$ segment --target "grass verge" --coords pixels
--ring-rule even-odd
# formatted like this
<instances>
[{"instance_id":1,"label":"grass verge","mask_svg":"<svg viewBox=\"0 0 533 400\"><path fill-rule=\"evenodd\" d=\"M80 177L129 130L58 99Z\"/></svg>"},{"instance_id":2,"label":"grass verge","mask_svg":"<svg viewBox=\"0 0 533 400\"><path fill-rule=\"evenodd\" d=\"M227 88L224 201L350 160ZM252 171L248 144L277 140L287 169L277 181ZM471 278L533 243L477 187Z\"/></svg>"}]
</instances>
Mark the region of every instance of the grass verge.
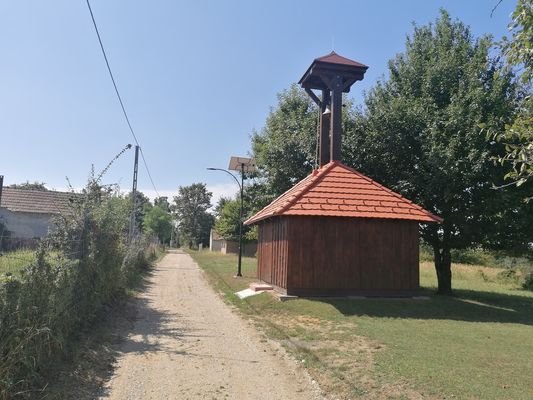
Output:
<instances>
[{"instance_id":1,"label":"grass verge","mask_svg":"<svg viewBox=\"0 0 533 400\"><path fill-rule=\"evenodd\" d=\"M16 275L20 274L21 270L26 267L30 264L35 260L35 250L17 250L8 252L0 253L0 275L4 274L17 276Z\"/></svg>"},{"instance_id":2,"label":"grass verge","mask_svg":"<svg viewBox=\"0 0 533 400\"><path fill-rule=\"evenodd\" d=\"M495 268L457 264L453 265L455 296L451 298L432 295L436 282L432 263L421 263L421 281L427 300L403 299L301 299L281 303L266 293L243 300L238 299L233 293L244 288L255 278L255 259L243 259L243 279L235 279L236 257L206 252L191 252L192 256L207 273L212 284L226 300L252 319L267 336L281 342L305 365L327 394L338 398L407 399L418 398L499 399L533 399L533 357L533 293L519 290L516 280L506 278Z\"/></svg>"}]
</instances>

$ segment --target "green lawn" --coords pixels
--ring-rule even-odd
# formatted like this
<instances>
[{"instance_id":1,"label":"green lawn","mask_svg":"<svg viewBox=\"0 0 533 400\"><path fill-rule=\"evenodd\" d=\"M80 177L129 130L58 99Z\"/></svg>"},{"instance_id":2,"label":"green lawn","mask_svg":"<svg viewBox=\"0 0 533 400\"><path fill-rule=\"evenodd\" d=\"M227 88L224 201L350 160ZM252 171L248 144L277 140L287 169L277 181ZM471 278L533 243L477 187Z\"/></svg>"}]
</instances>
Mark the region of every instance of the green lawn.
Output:
<instances>
[{"instance_id":1,"label":"green lawn","mask_svg":"<svg viewBox=\"0 0 533 400\"><path fill-rule=\"evenodd\" d=\"M236 257L204 252L190 252L196 261L206 270L213 285L232 303L253 320L266 335L280 341L308 367L309 371L327 393L346 398L407 399L422 395L426 398L486 399L533 399L533 292L519 290L517 282L501 280L495 268L460 265L453 265L455 297L449 298L432 295L436 283L435 274L431 263L421 263L421 279L424 295L430 299L302 299L285 302L279 302L266 293L241 301L232 293L246 287L255 277L255 259L244 259L243 279L235 279Z\"/></svg>"},{"instance_id":2,"label":"green lawn","mask_svg":"<svg viewBox=\"0 0 533 400\"><path fill-rule=\"evenodd\" d=\"M8 252L0 253L0 275L7 274L18 275L22 269L30 264L35 258L35 251L27 250L17 250Z\"/></svg>"}]
</instances>

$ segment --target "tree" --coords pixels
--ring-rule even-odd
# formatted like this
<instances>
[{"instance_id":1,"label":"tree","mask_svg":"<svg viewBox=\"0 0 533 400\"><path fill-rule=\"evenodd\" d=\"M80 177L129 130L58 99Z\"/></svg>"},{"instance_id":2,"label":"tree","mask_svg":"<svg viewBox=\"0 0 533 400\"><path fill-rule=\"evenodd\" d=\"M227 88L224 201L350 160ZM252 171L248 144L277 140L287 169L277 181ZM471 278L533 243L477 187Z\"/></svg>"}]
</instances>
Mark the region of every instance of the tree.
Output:
<instances>
[{"instance_id":1,"label":"tree","mask_svg":"<svg viewBox=\"0 0 533 400\"><path fill-rule=\"evenodd\" d=\"M252 151L258 170L255 176L256 182L246 188L245 203L253 205L252 209L256 211L263 207L311 173L317 165L317 139L318 109L304 90L293 84L290 88L279 93L277 106L271 110L264 127L260 133L256 132L252 133ZM351 133L354 129L354 111L352 102L344 97L343 102L343 131Z\"/></svg>"},{"instance_id":2,"label":"tree","mask_svg":"<svg viewBox=\"0 0 533 400\"><path fill-rule=\"evenodd\" d=\"M219 211L215 210L216 218L214 227L216 232L226 240L239 241L240 213L240 206L241 208L240 196L237 196L235 199L221 198L217 207ZM255 228L247 226L243 226L242 234L245 241L257 239L256 235ZM243 207L243 220L244 220L253 213L251 209L252 203L247 201L245 195Z\"/></svg>"},{"instance_id":3,"label":"tree","mask_svg":"<svg viewBox=\"0 0 533 400\"><path fill-rule=\"evenodd\" d=\"M137 230L141 232L143 231L143 223L146 212L150 210L152 206L149 198L140 191L136 191L135 212L135 218ZM132 195L131 191L126 197L127 200L131 206L133 206Z\"/></svg>"},{"instance_id":4,"label":"tree","mask_svg":"<svg viewBox=\"0 0 533 400\"><path fill-rule=\"evenodd\" d=\"M512 23L508 26L513 35L510 40L505 38L499 45L509 66L518 70L523 92L523 96L517 104L517 116L513 123L507 125L504 131L495 135L496 140L505 144L507 153L499 158L500 162L505 165L510 165L511 169L506 177L517 185L522 185L533 177L533 99L532 95L533 79L533 0L519 0L512 16Z\"/></svg>"},{"instance_id":5,"label":"tree","mask_svg":"<svg viewBox=\"0 0 533 400\"><path fill-rule=\"evenodd\" d=\"M469 28L458 21L453 21L443 9L435 24L415 28L413 34L407 39L405 52L389 62L389 78L373 88L365 99L366 109L356 126L364 132L352 141L351 164L434 213L444 218L443 225L430 224L421 230L423 239L431 245L434 252L439 294L451 294L451 250L482 245L507 245L520 235L512 225L511 214L523 215L516 193L509 189L499 193L492 189L494 182L503 182L504 170L490 161L490 157L501 153L503 146L489 142L479 126L483 125L496 129L511 121L516 90L511 73L489 56L491 41L489 37L474 39Z\"/></svg>"},{"instance_id":6,"label":"tree","mask_svg":"<svg viewBox=\"0 0 533 400\"><path fill-rule=\"evenodd\" d=\"M143 223L144 231L148 234L154 235L158 238L161 243L169 243L171 237L171 233L173 228L172 223L172 217L169 212L158 205L152 207L146 212Z\"/></svg>"},{"instance_id":7,"label":"tree","mask_svg":"<svg viewBox=\"0 0 533 400\"><path fill-rule=\"evenodd\" d=\"M170 212L170 204L167 196L159 196L161 197L156 197L154 200L154 206L157 206L161 208L167 212Z\"/></svg>"},{"instance_id":8,"label":"tree","mask_svg":"<svg viewBox=\"0 0 533 400\"><path fill-rule=\"evenodd\" d=\"M179 195L174 197L174 210L177 220L179 233L183 242L187 242L190 248L197 248L199 243L207 244L209 241L209 236L210 230L213 224L213 216L206 211L211 207L211 202L212 193L207 191L206 185L202 183L196 183L189 186L179 187Z\"/></svg>"},{"instance_id":9,"label":"tree","mask_svg":"<svg viewBox=\"0 0 533 400\"><path fill-rule=\"evenodd\" d=\"M13 188L27 190L47 191L50 189L47 189L44 182L40 182L34 181L36 182L31 183L28 181L18 184L12 184L8 187Z\"/></svg>"},{"instance_id":10,"label":"tree","mask_svg":"<svg viewBox=\"0 0 533 400\"><path fill-rule=\"evenodd\" d=\"M272 194L272 199L287 190L310 173L315 165L316 153L317 119L317 108L306 93L294 83L291 88L278 94L278 106L271 110L264 127L260 133L256 132L252 133L252 152L258 168L258 177L262 180L263 195Z\"/></svg>"}]
</instances>

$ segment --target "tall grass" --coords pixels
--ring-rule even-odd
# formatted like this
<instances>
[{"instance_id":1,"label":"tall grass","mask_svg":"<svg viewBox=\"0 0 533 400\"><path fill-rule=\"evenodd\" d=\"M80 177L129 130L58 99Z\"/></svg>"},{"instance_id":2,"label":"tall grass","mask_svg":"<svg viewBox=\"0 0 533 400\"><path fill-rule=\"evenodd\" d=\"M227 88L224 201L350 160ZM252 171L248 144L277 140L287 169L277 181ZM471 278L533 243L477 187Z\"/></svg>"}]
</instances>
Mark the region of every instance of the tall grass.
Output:
<instances>
[{"instance_id":1,"label":"tall grass","mask_svg":"<svg viewBox=\"0 0 533 400\"><path fill-rule=\"evenodd\" d=\"M35 251L27 250L17 250L8 252L0 253L0 280L2 275L18 275L21 271L35 260Z\"/></svg>"},{"instance_id":2,"label":"tall grass","mask_svg":"<svg viewBox=\"0 0 533 400\"><path fill-rule=\"evenodd\" d=\"M72 206L72 214L59 221L56 233L42 242L36 253L24 252L15 252L7 263L8 257L1 261L0 267L3 273L0 282L0 400L15 398L28 398L47 384L42 375L49 366L73 355L77 338L81 332L89 328L100 311L136 281L136 277L146 268L154 251L140 238L131 243L127 241L129 214L128 203L115 193L107 192L93 182L86 190L85 196L80 196Z\"/></svg>"}]
</instances>

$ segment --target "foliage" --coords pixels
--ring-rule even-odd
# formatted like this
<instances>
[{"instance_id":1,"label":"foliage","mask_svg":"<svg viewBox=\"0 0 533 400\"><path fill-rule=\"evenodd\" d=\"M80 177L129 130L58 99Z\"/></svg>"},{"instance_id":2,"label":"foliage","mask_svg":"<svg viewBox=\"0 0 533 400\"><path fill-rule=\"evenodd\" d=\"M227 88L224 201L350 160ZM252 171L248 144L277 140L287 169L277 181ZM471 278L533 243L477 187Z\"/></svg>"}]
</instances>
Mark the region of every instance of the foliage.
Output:
<instances>
[{"instance_id":1,"label":"foliage","mask_svg":"<svg viewBox=\"0 0 533 400\"><path fill-rule=\"evenodd\" d=\"M309 174L315 166L316 152L317 108L306 93L294 83L291 88L278 94L278 104L275 109L271 110L264 127L260 133L254 132L252 136L252 150L258 169L258 176L262 179L264 192L275 197L287 190L297 182Z\"/></svg>"},{"instance_id":2,"label":"foliage","mask_svg":"<svg viewBox=\"0 0 533 400\"><path fill-rule=\"evenodd\" d=\"M512 15L512 21L509 26L512 36L510 40L506 38L500 43L500 47L509 65L518 70L524 93L523 98L517 104L517 114L516 119L505 127L505 131L495 135L496 140L505 144L507 153L499 157L499 161L505 165L510 164L511 169L506 177L519 186L527 182L533 175L533 99L531 90L533 86L533 0L519 0L515 10Z\"/></svg>"},{"instance_id":3,"label":"foliage","mask_svg":"<svg viewBox=\"0 0 533 400\"><path fill-rule=\"evenodd\" d=\"M226 240L239 241L240 213L240 209L241 205L240 196L235 199L229 199L225 198L223 201L219 201L219 207L221 204L221 209L215 214L217 215L214 227L216 232ZM247 241L257 239L254 235L254 229L255 228L243 225L242 230L243 240ZM243 205L243 220L247 219L247 216L251 215L250 204L245 201Z\"/></svg>"},{"instance_id":4,"label":"foliage","mask_svg":"<svg viewBox=\"0 0 533 400\"><path fill-rule=\"evenodd\" d=\"M517 246L525 248L529 237L532 213L521 204L520 196L512 187L498 193L492 189L494 182L503 182L504 169L492 163L489 157L502 151L502 147L487 140L480 126L501 127L512 118L516 90L510 73L498 62L489 57L490 37L474 39L468 27L458 21L453 21L444 9L435 24L415 28L413 34L407 39L405 52L389 62L389 78L372 89L366 99L366 113L358 115L365 132L354 140L351 163L372 177L443 218L443 225L431 224L422 229L422 237L434 249L436 270L439 278L439 293L451 294L451 249L475 246L506 247Z\"/></svg>"},{"instance_id":5,"label":"foliage","mask_svg":"<svg viewBox=\"0 0 533 400\"><path fill-rule=\"evenodd\" d=\"M135 217L136 229L139 233L143 231L143 223L145 215L150 209L152 206L148 197L143 193L139 191L136 191L135 208ZM133 206L133 197L131 191L126 197L131 210Z\"/></svg>"},{"instance_id":6,"label":"foliage","mask_svg":"<svg viewBox=\"0 0 533 400\"><path fill-rule=\"evenodd\" d=\"M155 205L148 210L145 214L143 223L144 231L147 235L153 235L157 237L161 243L167 243L170 241L172 229L173 229L172 222L172 218L169 212L158 205Z\"/></svg>"},{"instance_id":7,"label":"foliage","mask_svg":"<svg viewBox=\"0 0 533 400\"><path fill-rule=\"evenodd\" d=\"M71 214L63 215L57 222L57 229L53 235L43 240L38 251L28 267L23 270L20 277L6 276L0 279L0 400L12 398L16 392L22 399L37 386L46 387L41 374L59 360L72 354L79 332L89 327L98 313L127 287L137 281L140 273L147 265L145 246L140 237L128 246L127 237L130 209L129 203L112 188L99 186L92 178L83 193L73 199Z\"/></svg>"},{"instance_id":8,"label":"foliage","mask_svg":"<svg viewBox=\"0 0 533 400\"><path fill-rule=\"evenodd\" d=\"M186 243L191 248L197 248L200 243L205 244L209 244L209 238L210 230L214 223L212 215L206 211L211 207L211 202L212 193L207 191L206 185L202 183L196 183L189 186L183 186L178 189L178 196L174 196L174 203L173 210L176 216L180 238L182 243Z\"/></svg>"},{"instance_id":9,"label":"foliage","mask_svg":"<svg viewBox=\"0 0 533 400\"><path fill-rule=\"evenodd\" d=\"M19 276L23 269L32 263L35 259L35 251L18 249L16 250L0 253L0 281L2 280L3 276L7 277L12 276Z\"/></svg>"},{"instance_id":10,"label":"foliage","mask_svg":"<svg viewBox=\"0 0 533 400\"><path fill-rule=\"evenodd\" d=\"M8 240L11 234L9 230L7 228L5 223L0 219L0 253L8 244Z\"/></svg>"},{"instance_id":11,"label":"foliage","mask_svg":"<svg viewBox=\"0 0 533 400\"><path fill-rule=\"evenodd\" d=\"M526 85L533 82L533 0L518 0L517 5L512 15L512 21L508 27L512 35L511 39L504 38L500 45L509 64L513 66L521 69L521 79Z\"/></svg>"},{"instance_id":12,"label":"foliage","mask_svg":"<svg viewBox=\"0 0 533 400\"><path fill-rule=\"evenodd\" d=\"M241 222L240 217L240 199L230 200L226 199L222 208L215 221L214 227L216 232L225 239L236 241L239 239L239 227Z\"/></svg>"},{"instance_id":13,"label":"foliage","mask_svg":"<svg viewBox=\"0 0 533 400\"><path fill-rule=\"evenodd\" d=\"M47 191L50 189L47 189L44 182L40 182L34 181L36 182L31 183L28 181L18 184L12 184L8 187L13 188L27 190Z\"/></svg>"},{"instance_id":14,"label":"foliage","mask_svg":"<svg viewBox=\"0 0 533 400\"><path fill-rule=\"evenodd\" d=\"M526 290L533 291L533 272L529 272L529 273L525 275L524 280L522 284L522 288Z\"/></svg>"},{"instance_id":15,"label":"foliage","mask_svg":"<svg viewBox=\"0 0 533 400\"><path fill-rule=\"evenodd\" d=\"M164 211L169 212L170 212L170 204L167 196L159 196L161 197L156 197L154 200L154 206L157 206L163 209Z\"/></svg>"},{"instance_id":16,"label":"foliage","mask_svg":"<svg viewBox=\"0 0 533 400\"><path fill-rule=\"evenodd\" d=\"M278 94L278 104L271 111L261 132L254 132L252 136L252 152L258 168L256 175L257 181L245 189L245 204L251 204L252 211L258 211L309 174L317 165L317 139L318 109L304 90L293 84L290 88ZM343 98L343 131L349 139L357 129L358 120L354 118L356 111L353 107L353 103L349 99ZM343 144L343 151L349 150Z\"/></svg>"}]
</instances>

